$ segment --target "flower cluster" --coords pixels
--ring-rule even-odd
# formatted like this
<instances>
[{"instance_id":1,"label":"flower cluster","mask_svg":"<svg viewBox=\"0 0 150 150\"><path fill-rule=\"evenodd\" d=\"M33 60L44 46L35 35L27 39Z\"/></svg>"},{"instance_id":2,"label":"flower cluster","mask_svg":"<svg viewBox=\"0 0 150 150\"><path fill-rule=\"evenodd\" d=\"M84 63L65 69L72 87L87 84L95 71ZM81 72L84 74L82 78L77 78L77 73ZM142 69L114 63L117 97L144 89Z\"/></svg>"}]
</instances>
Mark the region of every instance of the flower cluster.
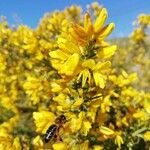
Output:
<instances>
[{"instance_id":1,"label":"flower cluster","mask_svg":"<svg viewBox=\"0 0 150 150\"><path fill-rule=\"evenodd\" d=\"M142 88L132 83L139 81L137 73L127 73L124 68L119 68L116 64L121 58L115 60L117 47L115 44L110 44L106 39L115 27L114 23L105 24L108 16L107 10L96 3L88 5L89 11L84 14L82 19L82 11L80 7L74 5L65 9L64 11L58 11L46 14L40 22L37 28L34 30L24 25L14 28L9 27L6 20L2 18L0 25L0 119L0 150L10 149L14 150L29 149L42 150L46 149L59 150L95 150L136 149L140 147L147 149L150 144L150 127L149 123L150 115L150 94L143 90L137 90ZM139 24L143 24L141 28L134 32L133 39L140 45L146 35L145 30L149 17L143 15L139 17Z\"/></svg>"}]
</instances>

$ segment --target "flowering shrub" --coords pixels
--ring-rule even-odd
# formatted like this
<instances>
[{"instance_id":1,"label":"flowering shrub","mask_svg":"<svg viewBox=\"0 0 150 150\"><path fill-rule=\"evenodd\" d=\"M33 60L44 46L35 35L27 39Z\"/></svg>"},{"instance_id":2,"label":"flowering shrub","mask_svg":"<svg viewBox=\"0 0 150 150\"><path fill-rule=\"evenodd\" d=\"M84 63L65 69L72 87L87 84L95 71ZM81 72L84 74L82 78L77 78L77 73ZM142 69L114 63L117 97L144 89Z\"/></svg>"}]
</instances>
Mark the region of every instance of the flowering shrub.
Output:
<instances>
[{"instance_id":1,"label":"flowering shrub","mask_svg":"<svg viewBox=\"0 0 150 150\"><path fill-rule=\"evenodd\" d=\"M93 3L88 6L88 11L82 16L82 11L80 7L76 6L72 6L62 11L58 11L46 14L40 22L37 28L33 30L24 25L14 28L9 27L6 20L2 18L0 25L0 116L0 150L10 149L14 150L29 149L42 150L46 149L61 150L111 150L120 149L124 150L129 149L148 149L150 145L150 127L149 123L150 115L150 95L147 91L146 86L142 86L142 83L148 83L148 75L144 74L149 70L142 69L142 74L138 74L140 70L128 69L136 67L131 63L126 64L125 58L131 58L129 60L140 64L145 63L148 69L149 60L145 46L145 38L149 36L147 30L150 24L150 16L145 14L139 16L137 23L138 27L133 32L130 37L133 42L130 44L129 53L117 53L117 45L109 43L106 39L115 27L114 23L105 24L108 16L107 10L96 3ZM141 49L146 50L141 54ZM141 62L137 61L140 56ZM134 57L129 57L135 53ZM142 81L142 77L147 78Z\"/></svg>"}]
</instances>

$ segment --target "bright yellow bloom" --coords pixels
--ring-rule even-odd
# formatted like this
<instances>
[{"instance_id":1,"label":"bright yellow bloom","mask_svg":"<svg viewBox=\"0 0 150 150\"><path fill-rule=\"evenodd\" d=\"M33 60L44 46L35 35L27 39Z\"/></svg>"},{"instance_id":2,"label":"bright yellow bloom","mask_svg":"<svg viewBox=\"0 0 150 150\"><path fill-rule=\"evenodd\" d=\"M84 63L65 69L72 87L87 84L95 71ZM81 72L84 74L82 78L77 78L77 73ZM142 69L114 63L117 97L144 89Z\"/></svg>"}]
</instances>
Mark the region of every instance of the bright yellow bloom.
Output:
<instances>
[{"instance_id":1,"label":"bright yellow bloom","mask_svg":"<svg viewBox=\"0 0 150 150\"><path fill-rule=\"evenodd\" d=\"M142 28L138 28L136 29L135 29L131 35L131 39L134 41L138 41L137 42L144 40L145 34L144 30Z\"/></svg>"},{"instance_id":2,"label":"bright yellow bloom","mask_svg":"<svg viewBox=\"0 0 150 150\"><path fill-rule=\"evenodd\" d=\"M59 68L60 72L59 70L60 74L64 74L68 76L72 75L75 71L78 65L79 61L79 55L76 53L73 54L73 55L69 57L65 63L62 65L65 67Z\"/></svg>"},{"instance_id":3,"label":"bright yellow bloom","mask_svg":"<svg viewBox=\"0 0 150 150\"><path fill-rule=\"evenodd\" d=\"M100 105L102 113L109 112L110 110L110 106L112 106L112 103L110 99L110 96L106 96L101 104L101 107Z\"/></svg>"},{"instance_id":4,"label":"bright yellow bloom","mask_svg":"<svg viewBox=\"0 0 150 150\"><path fill-rule=\"evenodd\" d=\"M11 146L15 149L13 150L21 150L22 148L21 149L21 144L19 138L20 137L16 137L13 142L13 146Z\"/></svg>"},{"instance_id":5,"label":"bright yellow bloom","mask_svg":"<svg viewBox=\"0 0 150 150\"><path fill-rule=\"evenodd\" d=\"M144 112L139 110L140 111L138 111L132 115L134 116L132 117L142 120L148 120L149 119L148 115Z\"/></svg>"},{"instance_id":6,"label":"bright yellow bloom","mask_svg":"<svg viewBox=\"0 0 150 150\"><path fill-rule=\"evenodd\" d=\"M51 124L55 121L55 116L52 112L46 111L41 111L39 112L34 112L33 115L34 121L36 126L36 130L37 132L45 134L47 129L48 129Z\"/></svg>"},{"instance_id":7,"label":"bright yellow bloom","mask_svg":"<svg viewBox=\"0 0 150 150\"><path fill-rule=\"evenodd\" d=\"M19 138L20 137L15 137L14 139L11 135L7 135L3 136L0 135L0 149L3 150L7 150L5 149L12 150L19 150L23 149L21 148L21 144Z\"/></svg>"},{"instance_id":8,"label":"bright yellow bloom","mask_svg":"<svg viewBox=\"0 0 150 150\"><path fill-rule=\"evenodd\" d=\"M146 131L148 132L144 133L144 140L146 141L150 141L150 131Z\"/></svg>"},{"instance_id":9,"label":"bright yellow bloom","mask_svg":"<svg viewBox=\"0 0 150 150\"><path fill-rule=\"evenodd\" d=\"M66 144L62 142L58 143L56 143L52 145L53 149L54 150L67 150L68 148L67 149L67 144Z\"/></svg>"},{"instance_id":10,"label":"bright yellow bloom","mask_svg":"<svg viewBox=\"0 0 150 150\"><path fill-rule=\"evenodd\" d=\"M108 34L110 33L114 26L115 25L111 24L103 28L104 23L107 17L107 14L106 9L102 9L97 19L96 20L94 26L92 23L89 14L85 14L84 19L84 27L81 26L76 24L71 28L69 34L64 33L59 37L58 38L58 43L59 49L54 51L52 51L48 54L52 57L51 62L53 67L59 71L57 72L63 76L72 76L72 77L79 74L78 79L82 78L82 86L83 88L88 81L89 85L94 80L96 86L103 88L105 87L107 76L108 71L111 64L109 61L103 62L98 62L92 59L93 55L99 58L100 59L106 59L112 56L116 50L116 46L110 46L105 42L103 41ZM94 45L97 43L99 47L95 49ZM95 43L94 40L98 40ZM93 47L89 47L92 45L93 43Z\"/></svg>"},{"instance_id":11,"label":"bright yellow bloom","mask_svg":"<svg viewBox=\"0 0 150 150\"><path fill-rule=\"evenodd\" d=\"M140 14L138 17L138 22L143 25L150 25L150 15L148 14Z\"/></svg>"},{"instance_id":12,"label":"bright yellow bloom","mask_svg":"<svg viewBox=\"0 0 150 150\"><path fill-rule=\"evenodd\" d=\"M73 105L71 106L72 110L73 108L77 108L84 102L83 99L80 98L76 100L74 104L73 102Z\"/></svg>"},{"instance_id":13,"label":"bright yellow bloom","mask_svg":"<svg viewBox=\"0 0 150 150\"><path fill-rule=\"evenodd\" d=\"M84 19L84 28L76 24L75 24L71 30L71 33L74 38L78 41L78 43L82 44L86 44L88 41L93 40L94 40L94 39L99 41L100 42L106 38L112 31L114 27L114 24L112 23L109 24L104 27L103 26L107 18L107 11L104 7L100 12L93 26L92 23L92 22L89 14L87 13L85 14Z\"/></svg>"},{"instance_id":14,"label":"bright yellow bloom","mask_svg":"<svg viewBox=\"0 0 150 150\"><path fill-rule=\"evenodd\" d=\"M43 150L43 142L41 138L39 137L41 136L36 136L33 141L33 145L34 145L36 149L41 150Z\"/></svg>"},{"instance_id":15,"label":"bright yellow bloom","mask_svg":"<svg viewBox=\"0 0 150 150\"><path fill-rule=\"evenodd\" d=\"M80 112L78 117L74 116L75 117L71 118L70 125L70 129L71 127L72 132L76 132L81 129L83 118L84 120L85 113L84 112Z\"/></svg>"},{"instance_id":16,"label":"bright yellow bloom","mask_svg":"<svg viewBox=\"0 0 150 150\"><path fill-rule=\"evenodd\" d=\"M84 120L82 124L81 133L85 136L87 136L88 133L92 126L91 127L91 122L87 120Z\"/></svg>"},{"instance_id":17,"label":"bright yellow bloom","mask_svg":"<svg viewBox=\"0 0 150 150\"><path fill-rule=\"evenodd\" d=\"M124 143L122 137L120 135L116 135L115 140L115 144L118 145L119 148L122 146L120 145Z\"/></svg>"},{"instance_id":18,"label":"bright yellow bloom","mask_svg":"<svg viewBox=\"0 0 150 150\"><path fill-rule=\"evenodd\" d=\"M124 87L122 86L128 85L134 81L137 80L137 74L136 73L132 73L128 75L123 69L122 72L118 77L115 75L110 75L109 78L112 82L115 82L113 83L119 86L120 87Z\"/></svg>"},{"instance_id":19,"label":"bright yellow bloom","mask_svg":"<svg viewBox=\"0 0 150 150\"><path fill-rule=\"evenodd\" d=\"M27 51L29 53L34 53L37 49L37 40L32 30L30 29L26 26L18 26L20 27L16 30L18 31L13 32L13 33L10 37L10 42L16 46L20 46L20 44L22 49Z\"/></svg>"},{"instance_id":20,"label":"bright yellow bloom","mask_svg":"<svg viewBox=\"0 0 150 150\"><path fill-rule=\"evenodd\" d=\"M86 136L88 133L91 127L91 122L86 119L85 118L85 111L84 113L83 111L79 113L78 117L75 116L71 118L70 125L70 127L73 133L74 133L80 130L81 133Z\"/></svg>"},{"instance_id":21,"label":"bright yellow bloom","mask_svg":"<svg viewBox=\"0 0 150 150\"><path fill-rule=\"evenodd\" d=\"M102 59L106 59L111 57L112 56L113 56L117 49L117 46L116 45L112 45L114 46L105 47L100 51L97 53L98 57L98 58Z\"/></svg>"},{"instance_id":22,"label":"bright yellow bloom","mask_svg":"<svg viewBox=\"0 0 150 150\"><path fill-rule=\"evenodd\" d=\"M5 70L6 66L6 59L4 54L3 56L0 52L0 72L4 70Z\"/></svg>"},{"instance_id":23,"label":"bright yellow bloom","mask_svg":"<svg viewBox=\"0 0 150 150\"><path fill-rule=\"evenodd\" d=\"M27 79L25 83L24 81L23 87L26 93L29 97L29 100L31 100L33 104L34 105L39 103L41 99L43 100L48 98L49 96L50 89L50 85L49 82L41 77L38 78L32 75L28 74L27 75Z\"/></svg>"},{"instance_id":24,"label":"bright yellow bloom","mask_svg":"<svg viewBox=\"0 0 150 150\"><path fill-rule=\"evenodd\" d=\"M98 145L94 145L94 146L93 150L103 150L103 146Z\"/></svg>"},{"instance_id":25,"label":"bright yellow bloom","mask_svg":"<svg viewBox=\"0 0 150 150\"><path fill-rule=\"evenodd\" d=\"M150 97L150 95L149 95L145 98L144 103L144 107L146 111L146 112L150 114L150 98L147 97Z\"/></svg>"},{"instance_id":26,"label":"bright yellow bloom","mask_svg":"<svg viewBox=\"0 0 150 150\"><path fill-rule=\"evenodd\" d=\"M92 75L96 86L103 88L104 88L106 83L107 75L105 75L109 70L109 68L111 64L109 61L103 63L99 62L100 63L95 64L95 61L92 59L88 59L90 60L85 60L87 61L83 62L82 67L86 68L82 71L81 72L78 77L78 81L82 76L82 87L84 87L86 82L87 82L87 79L90 84L92 78ZM92 74L91 75L90 70L92 70Z\"/></svg>"}]
</instances>

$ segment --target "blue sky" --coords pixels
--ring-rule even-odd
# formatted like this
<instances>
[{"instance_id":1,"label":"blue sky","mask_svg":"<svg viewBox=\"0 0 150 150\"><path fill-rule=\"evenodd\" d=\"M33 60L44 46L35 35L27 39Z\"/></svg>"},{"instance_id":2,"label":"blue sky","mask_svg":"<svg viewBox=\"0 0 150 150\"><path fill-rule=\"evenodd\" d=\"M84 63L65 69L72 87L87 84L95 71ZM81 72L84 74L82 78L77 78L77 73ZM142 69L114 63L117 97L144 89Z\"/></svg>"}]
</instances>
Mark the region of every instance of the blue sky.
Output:
<instances>
[{"instance_id":1,"label":"blue sky","mask_svg":"<svg viewBox=\"0 0 150 150\"><path fill-rule=\"evenodd\" d=\"M61 10L68 6L72 5L73 4L81 5L84 10L86 10L86 5L90 3L94 1L90 0L0 0L0 15L6 16L8 21L10 25L14 24L16 21L14 20L20 20L20 22L29 26L30 27L35 28L37 25L40 19L46 12L50 12L54 10ZM98 2L107 8L107 9L109 13L109 17L108 22L113 22L117 25L111 36L114 37L126 36L131 33L131 32L133 28L132 23L135 19L139 13L150 13L150 0L99 0Z\"/></svg>"}]
</instances>

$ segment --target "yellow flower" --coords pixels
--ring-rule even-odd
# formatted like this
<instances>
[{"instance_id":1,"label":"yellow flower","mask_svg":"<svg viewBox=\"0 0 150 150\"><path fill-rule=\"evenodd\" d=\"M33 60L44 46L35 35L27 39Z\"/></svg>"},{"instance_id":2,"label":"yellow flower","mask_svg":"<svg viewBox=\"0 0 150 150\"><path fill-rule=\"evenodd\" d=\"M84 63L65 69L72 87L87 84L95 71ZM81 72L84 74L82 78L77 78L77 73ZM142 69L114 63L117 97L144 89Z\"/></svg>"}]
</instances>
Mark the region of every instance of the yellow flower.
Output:
<instances>
[{"instance_id":1,"label":"yellow flower","mask_svg":"<svg viewBox=\"0 0 150 150\"><path fill-rule=\"evenodd\" d=\"M110 101L110 96L106 96L101 104L101 107L100 105L102 113L109 112L110 110L110 106L112 106L111 99Z\"/></svg>"},{"instance_id":2,"label":"yellow flower","mask_svg":"<svg viewBox=\"0 0 150 150\"><path fill-rule=\"evenodd\" d=\"M2 122L4 123L0 124L0 128L1 132L0 133L3 134L3 133L6 134L13 132L14 127L16 126L20 118L19 115L15 115L15 116L10 118L7 122Z\"/></svg>"},{"instance_id":3,"label":"yellow flower","mask_svg":"<svg viewBox=\"0 0 150 150\"><path fill-rule=\"evenodd\" d=\"M20 137L15 137L14 139L11 135L7 134L6 134L2 136L0 134L0 149L3 150L7 150L5 149L10 150L21 150L22 149L21 144L19 138Z\"/></svg>"},{"instance_id":4,"label":"yellow flower","mask_svg":"<svg viewBox=\"0 0 150 150\"><path fill-rule=\"evenodd\" d=\"M146 111L146 112L150 114L150 99L149 98L145 98L144 103L144 107Z\"/></svg>"},{"instance_id":5,"label":"yellow flower","mask_svg":"<svg viewBox=\"0 0 150 150\"><path fill-rule=\"evenodd\" d=\"M72 109L77 108L83 103L83 99L80 98L76 100L71 107Z\"/></svg>"},{"instance_id":6,"label":"yellow flower","mask_svg":"<svg viewBox=\"0 0 150 150\"><path fill-rule=\"evenodd\" d=\"M39 137L41 136L36 136L33 141L33 145L34 145L36 149L41 150L43 149L44 150L43 147L43 142L41 138Z\"/></svg>"},{"instance_id":7,"label":"yellow flower","mask_svg":"<svg viewBox=\"0 0 150 150\"><path fill-rule=\"evenodd\" d=\"M84 28L76 24L74 25L72 29L70 29L72 36L77 40L75 41L79 41L77 42L82 45L87 43L87 42L91 40L98 39L99 42L104 40L112 31L114 27L114 24L112 23L109 24L104 27L103 26L107 18L107 11L104 7L100 12L93 26L92 23L92 22L89 14L87 13L85 14L84 19Z\"/></svg>"},{"instance_id":8,"label":"yellow flower","mask_svg":"<svg viewBox=\"0 0 150 150\"><path fill-rule=\"evenodd\" d=\"M138 28L134 30L130 37L131 37L132 40L136 42L137 41L138 42L144 40L145 34L144 30L142 28Z\"/></svg>"},{"instance_id":9,"label":"yellow flower","mask_svg":"<svg viewBox=\"0 0 150 150\"><path fill-rule=\"evenodd\" d=\"M122 138L118 133L115 138L115 144L118 145L119 148L122 146L120 145L124 143Z\"/></svg>"},{"instance_id":10,"label":"yellow flower","mask_svg":"<svg viewBox=\"0 0 150 150\"><path fill-rule=\"evenodd\" d=\"M72 117L69 124L70 124L71 131L74 133L79 131L79 129L81 133L86 136L88 133L91 127L91 122L89 121L85 118L85 112L81 111L78 116L79 117L74 116Z\"/></svg>"},{"instance_id":11,"label":"yellow flower","mask_svg":"<svg viewBox=\"0 0 150 150\"><path fill-rule=\"evenodd\" d=\"M94 145L93 150L103 150L103 146L98 145Z\"/></svg>"},{"instance_id":12,"label":"yellow flower","mask_svg":"<svg viewBox=\"0 0 150 150\"><path fill-rule=\"evenodd\" d=\"M86 141L80 144L80 150L89 150L89 141L87 139Z\"/></svg>"},{"instance_id":13,"label":"yellow flower","mask_svg":"<svg viewBox=\"0 0 150 150\"><path fill-rule=\"evenodd\" d=\"M87 60L86 61L82 63L82 67L86 68L82 71L80 73L78 77L78 81L82 76L82 87L84 87L86 82L87 82L87 79L90 84L92 78L92 74L93 74L93 78L96 86L99 86L100 88L104 88L106 83L107 78L107 74L105 73L109 72L109 70L111 63L109 61L105 62L98 62L96 65L95 62L93 59L89 59ZM91 73L90 74L90 69L93 72Z\"/></svg>"},{"instance_id":14,"label":"yellow flower","mask_svg":"<svg viewBox=\"0 0 150 150\"><path fill-rule=\"evenodd\" d=\"M115 75L110 75L109 78L112 82L120 87L124 87L124 86L128 85L134 81L137 80L137 73L135 73L127 74L123 69L121 73L118 77Z\"/></svg>"},{"instance_id":15,"label":"yellow flower","mask_svg":"<svg viewBox=\"0 0 150 150\"><path fill-rule=\"evenodd\" d=\"M69 98L66 94L60 93L60 94L52 99L56 102L57 102L57 109L62 111L70 108L72 104ZM61 108L61 109L60 110L60 108Z\"/></svg>"},{"instance_id":16,"label":"yellow flower","mask_svg":"<svg viewBox=\"0 0 150 150\"><path fill-rule=\"evenodd\" d=\"M33 105L35 105L39 103L41 99L42 100L45 101L43 100L48 99L49 96L50 86L48 81L42 77L39 76L38 78L35 76L31 74L27 74L26 77L27 75L27 79L24 83L23 81L23 87L26 94L28 95L29 99L30 100L31 100Z\"/></svg>"},{"instance_id":17,"label":"yellow flower","mask_svg":"<svg viewBox=\"0 0 150 150\"><path fill-rule=\"evenodd\" d=\"M21 144L19 138L20 137L16 137L13 142L13 145L12 146L14 150L21 150L22 148L21 149Z\"/></svg>"},{"instance_id":18,"label":"yellow flower","mask_svg":"<svg viewBox=\"0 0 150 150\"><path fill-rule=\"evenodd\" d=\"M73 133L76 132L81 129L83 118L84 120L85 112L80 112L79 115L79 117L73 116L75 117L71 118L70 123L70 127Z\"/></svg>"},{"instance_id":19,"label":"yellow flower","mask_svg":"<svg viewBox=\"0 0 150 150\"><path fill-rule=\"evenodd\" d=\"M36 130L37 132L45 134L47 129L48 129L51 124L55 121L55 116L52 112L46 111L41 111L39 112L34 112L33 115L34 121L36 126Z\"/></svg>"},{"instance_id":20,"label":"yellow flower","mask_svg":"<svg viewBox=\"0 0 150 150\"><path fill-rule=\"evenodd\" d=\"M82 26L76 24L71 28L70 29L68 35L67 33L63 33L62 35L58 37L58 41L57 41L59 49L57 50L52 51L48 54L52 57L51 62L53 67L59 71L57 72L63 76L70 76L75 77L73 76L79 75L78 80L81 76L82 78L82 88L86 83L88 79L89 84L91 82L91 77L92 77L94 81L96 85L102 88L104 88L106 83L107 75L109 68L111 64L109 61L103 62L104 61L99 62L92 59L93 55L99 58L100 59L105 59L109 58L113 55L116 50L116 46L110 46L105 42L103 41L105 38L110 33L114 26L115 25L111 24L103 28L103 25L106 19L107 14L106 9L102 9L101 13L100 14L96 20L94 26L92 23L89 14L85 14L84 19L84 27L80 27ZM98 48L96 48L96 43L97 43L98 44ZM95 44L94 40L98 40L96 42ZM81 45L79 44L82 43Z\"/></svg>"},{"instance_id":21,"label":"yellow flower","mask_svg":"<svg viewBox=\"0 0 150 150\"><path fill-rule=\"evenodd\" d=\"M52 145L53 149L54 150L67 150L68 148L67 149L67 144L62 142L58 142L60 143L56 143Z\"/></svg>"},{"instance_id":22,"label":"yellow flower","mask_svg":"<svg viewBox=\"0 0 150 150\"><path fill-rule=\"evenodd\" d=\"M92 126L91 127L91 122L87 120L84 120L82 124L81 133L85 136L87 136L88 133Z\"/></svg>"},{"instance_id":23,"label":"yellow flower","mask_svg":"<svg viewBox=\"0 0 150 150\"><path fill-rule=\"evenodd\" d=\"M150 25L150 15L146 14L140 14L138 17L138 23L142 24L143 25Z\"/></svg>"},{"instance_id":24,"label":"yellow flower","mask_svg":"<svg viewBox=\"0 0 150 150\"><path fill-rule=\"evenodd\" d=\"M146 141L150 141L150 131L148 131L144 133L144 140Z\"/></svg>"},{"instance_id":25,"label":"yellow flower","mask_svg":"<svg viewBox=\"0 0 150 150\"><path fill-rule=\"evenodd\" d=\"M133 114L133 117L137 119L144 120L148 120L149 118L146 113L141 110L137 110L137 112Z\"/></svg>"},{"instance_id":26,"label":"yellow flower","mask_svg":"<svg viewBox=\"0 0 150 150\"><path fill-rule=\"evenodd\" d=\"M6 63L7 65L5 55L2 55L0 52L0 72L4 71L6 68Z\"/></svg>"},{"instance_id":27,"label":"yellow flower","mask_svg":"<svg viewBox=\"0 0 150 150\"><path fill-rule=\"evenodd\" d=\"M18 27L20 28L16 29L18 30L14 32L13 33L10 37L10 42L15 45L17 46L21 46L21 48L25 50L29 53L34 53L35 51L36 49L37 51L37 40L35 36L33 31L26 26L22 26L24 25Z\"/></svg>"},{"instance_id":28,"label":"yellow flower","mask_svg":"<svg viewBox=\"0 0 150 150\"><path fill-rule=\"evenodd\" d=\"M67 76L73 75L73 74L77 67L79 62L79 55L76 53L75 53L72 55L66 60L59 72L62 74L69 75Z\"/></svg>"},{"instance_id":29,"label":"yellow flower","mask_svg":"<svg viewBox=\"0 0 150 150\"><path fill-rule=\"evenodd\" d=\"M103 59L107 59L114 55L115 51L116 53L117 47L116 45L111 45L113 46L104 47L100 52L99 50L97 54L98 58Z\"/></svg>"}]
</instances>

